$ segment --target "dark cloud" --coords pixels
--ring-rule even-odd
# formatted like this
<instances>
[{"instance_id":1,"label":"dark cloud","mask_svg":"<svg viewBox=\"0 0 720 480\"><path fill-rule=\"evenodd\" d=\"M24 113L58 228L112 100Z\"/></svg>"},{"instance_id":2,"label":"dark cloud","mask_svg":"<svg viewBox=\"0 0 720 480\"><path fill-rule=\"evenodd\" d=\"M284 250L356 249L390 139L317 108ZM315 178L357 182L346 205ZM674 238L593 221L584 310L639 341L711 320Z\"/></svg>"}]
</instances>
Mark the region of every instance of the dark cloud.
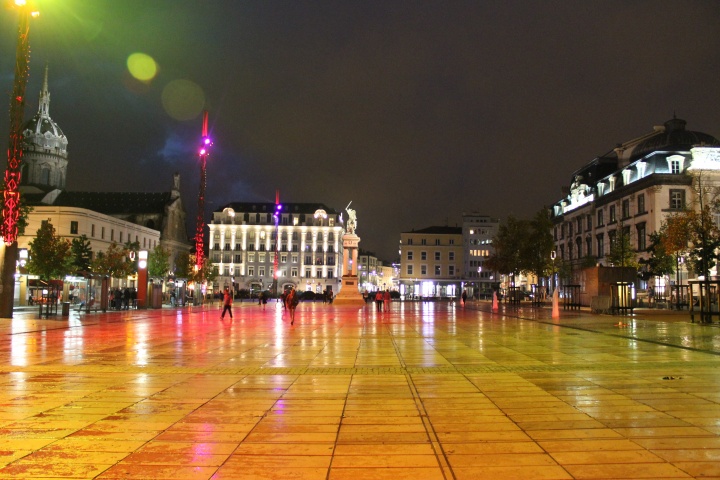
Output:
<instances>
[{"instance_id":1,"label":"dark cloud","mask_svg":"<svg viewBox=\"0 0 720 480\"><path fill-rule=\"evenodd\" d=\"M68 136L71 151L68 185L72 189L140 190L169 188L172 171L181 170L187 207L194 219L198 181L197 147L201 120L175 121L162 109L162 88L173 80L184 79L199 85L205 93L215 145L208 169L208 206L215 209L230 201L273 200L276 188L284 201L322 202L341 210L351 199L360 219L362 246L390 260L396 255L400 231L460 221L461 212L475 210L494 216L527 215L556 200L573 170L622 141L644 133L676 114L688 121L688 128L720 135L720 120L716 112L720 63L716 2L708 1L422 1L267 1L259 2L168 0L79 1L43 2L44 13L31 27L32 60L27 114L35 111L43 63L50 63L51 114ZM3 10L0 43L0 78L10 92L16 16ZM124 63L132 52L145 52L157 61L160 74L148 85L130 79ZM0 131L7 131L7 116L3 116Z\"/></svg>"}]
</instances>

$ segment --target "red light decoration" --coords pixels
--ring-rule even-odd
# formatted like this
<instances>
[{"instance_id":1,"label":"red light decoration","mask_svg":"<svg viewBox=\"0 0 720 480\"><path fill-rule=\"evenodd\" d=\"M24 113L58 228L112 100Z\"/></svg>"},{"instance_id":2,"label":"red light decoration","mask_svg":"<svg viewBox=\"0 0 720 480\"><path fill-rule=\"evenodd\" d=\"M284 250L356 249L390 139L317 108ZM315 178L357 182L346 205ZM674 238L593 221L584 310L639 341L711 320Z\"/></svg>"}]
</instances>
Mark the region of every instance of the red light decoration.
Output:
<instances>
[{"instance_id":1,"label":"red light decoration","mask_svg":"<svg viewBox=\"0 0 720 480\"><path fill-rule=\"evenodd\" d=\"M1 228L5 243L10 246L16 241L18 233L18 226L20 197L19 186L21 178L22 143L22 127L24 108L24 100L29 71L29 20L30 12L23 8L20 12L16 53L15 78L13 88L12 100L10 107L10 129L7 167L4 177L4 191L3 220Z\"/></svg>"},{"instance_id":2,"label":"red light decoration","mask_svg":"<svg viewBox=\"0 0 720 480\"><path fill-rule=\"evenodd\" d=\"M195 238L196 250L196 267L198 272L202 272L204 261L204 209L206 181L206 172L207 158L209 147L212 143L208 135L208 112L204 111L203 115L202 136L202 146L200 150L200 185L198 199L198 209Z\"/></svg>"}]
</instances>

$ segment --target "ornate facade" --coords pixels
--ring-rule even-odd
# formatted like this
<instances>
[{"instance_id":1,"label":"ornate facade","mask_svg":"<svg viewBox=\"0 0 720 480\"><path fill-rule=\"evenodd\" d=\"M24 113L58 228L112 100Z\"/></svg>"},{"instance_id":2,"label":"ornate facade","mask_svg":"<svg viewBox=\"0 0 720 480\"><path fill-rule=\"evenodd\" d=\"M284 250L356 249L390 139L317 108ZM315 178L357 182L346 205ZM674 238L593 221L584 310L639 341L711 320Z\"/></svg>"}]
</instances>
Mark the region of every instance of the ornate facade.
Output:
<instances>
[{"instance_id":1,"label":"ornate facade","mask_svg":"<svg viewBox=\"0 0 720 480\"><path fill-rule=\"evenodd\" d=\"M285 287L292 286L301 291L312 291L318 293L329 289L338 294L342 275L343 255L342 242L343 226L342 215L322 204L300 203L283 204L278 211L274 203L244 203L236 202L214 212L209 228L209 258L220 274L215 285L216 289L232 288L249 290L255 292L273 289L275 277L278 291L282 291Z\"/></svg>"},{"instance_id":2,"label":"ornate facade","mask_svg":"<svg viewBox=\"0 0 720 480\"><path fill-rule=\"evenodd\" d=\"M53 188L61 189L65 188L68 160L68 154L67 150L68 142L66 137L56 123L50 118L49 111L50 95L48 89L48 69L46 66L42 90L40 94L38 111L34 117L23 126L23 154L21 174L21 185L30 186L35 186L41 191L46 191Z\"/></svg>"}]
</instances>

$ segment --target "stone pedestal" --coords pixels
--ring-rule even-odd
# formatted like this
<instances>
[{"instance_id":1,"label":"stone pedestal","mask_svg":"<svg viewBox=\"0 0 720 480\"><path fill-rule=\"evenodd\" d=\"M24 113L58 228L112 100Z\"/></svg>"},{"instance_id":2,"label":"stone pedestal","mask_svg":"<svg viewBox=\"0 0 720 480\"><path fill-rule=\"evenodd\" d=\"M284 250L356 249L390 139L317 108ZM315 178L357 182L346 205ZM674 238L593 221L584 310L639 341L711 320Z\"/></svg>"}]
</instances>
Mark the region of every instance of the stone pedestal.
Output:
<instances>
[{"instance_id":1,"label":"stone pedestal","mask_svg":"<svg viewBox=\"0 0 720 480\"><path fill-rule=\"evenodd\" d=\"M357 264L359 237L353 233L346 233L343 237L343 247L345 254L343 257L343 273L341 281L341 288L333 303L337 305L352 305L363 306L365 303L360 292L358 287Z\"/></svg>"}]
</instances>

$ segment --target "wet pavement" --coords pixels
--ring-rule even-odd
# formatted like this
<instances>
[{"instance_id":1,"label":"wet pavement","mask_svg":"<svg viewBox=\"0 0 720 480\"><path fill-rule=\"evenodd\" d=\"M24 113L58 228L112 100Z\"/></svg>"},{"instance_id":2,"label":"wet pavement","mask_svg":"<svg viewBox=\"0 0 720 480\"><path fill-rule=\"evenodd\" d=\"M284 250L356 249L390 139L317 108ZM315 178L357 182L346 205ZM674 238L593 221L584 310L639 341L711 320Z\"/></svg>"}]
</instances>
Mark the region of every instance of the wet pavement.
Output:
<instances>
[{"instance_id":1,"label":"wet pavement","mask_svg":"<svg viewBox=\"0 0 720 480\"><path fill-rule=\"evenodd\" d=\"M491 312L489 304L393 303L389 312L301 302L294 326L279 305L234 304L234 320L220 320L220 306L83 314L39 320L35 309L16 312L12 320L0 319L0 478L155 479L621 479L720 478L720 326L691 323L687 312L640 310L628 317L561 311L561 318L552 320L549 309L526 306Z\"/></svg>"}]
</instances>

